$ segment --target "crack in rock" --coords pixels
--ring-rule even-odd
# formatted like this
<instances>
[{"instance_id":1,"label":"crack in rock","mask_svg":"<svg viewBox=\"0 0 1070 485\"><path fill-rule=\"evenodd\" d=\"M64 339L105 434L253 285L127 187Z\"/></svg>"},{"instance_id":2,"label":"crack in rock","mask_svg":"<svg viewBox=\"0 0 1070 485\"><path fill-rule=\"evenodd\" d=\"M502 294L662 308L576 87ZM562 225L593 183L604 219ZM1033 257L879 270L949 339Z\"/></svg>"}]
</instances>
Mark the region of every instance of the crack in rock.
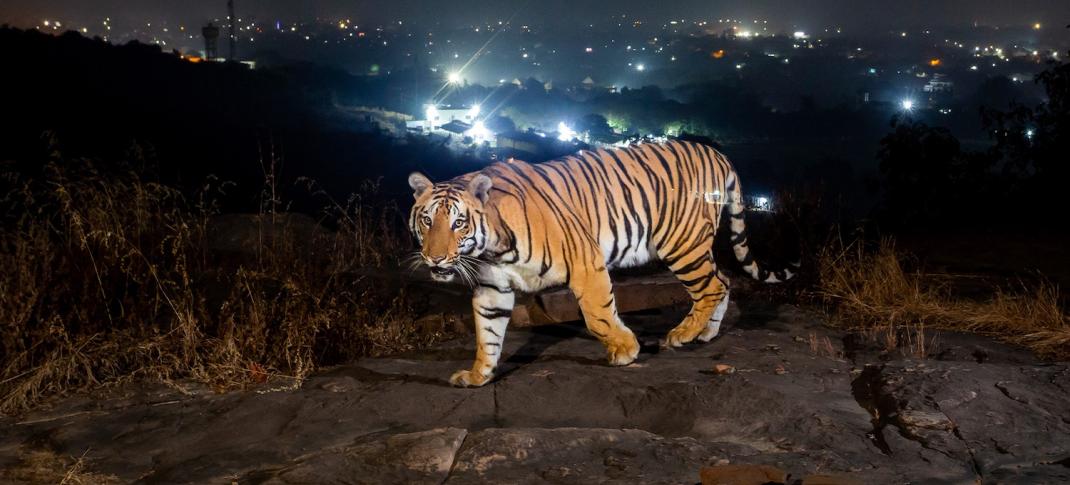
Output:
<instances>
[{"instance_id":1,"label":"crack in rock","mask_svg":"<svg viewBox=\"0 0 1070 485\"><path fill-rule=\"evenodd\" d=\"M454 472L457 462L457 457L471 434L466 428L461 441L454 450L450 460L450 465L446 474L440 483L442 485L448 481Z\"/></svg>"},{"instance_id":2,"label":"crack in rock","mask_svg":"<svg viewBox=\"0 0 1070 485\"><path fill-rule=\"evenodd\" d=\"M1022 404L1029 405L1029 402L1011 394L1010 390L1006 387L1007 381L999 381L994 384L994 387L998 389L1006 397L1014 401Z\"/></svg>"},{"instance_id":3,"label":"crack in rock","mask_svg":"<svg viewBox=\"0 0 1070 485\"><path fill-rule=\"evenodd\" d=\"M866 365L860 375L851 382L852 394L859 406L863 408L871 417L872 430L865 436L885 455L891 456L892 451L885 438L883 432L884 428L889 422L889 417L882 415L877 403L882 381L882 374L884 366Z\"/></svg>"}]
</instances>

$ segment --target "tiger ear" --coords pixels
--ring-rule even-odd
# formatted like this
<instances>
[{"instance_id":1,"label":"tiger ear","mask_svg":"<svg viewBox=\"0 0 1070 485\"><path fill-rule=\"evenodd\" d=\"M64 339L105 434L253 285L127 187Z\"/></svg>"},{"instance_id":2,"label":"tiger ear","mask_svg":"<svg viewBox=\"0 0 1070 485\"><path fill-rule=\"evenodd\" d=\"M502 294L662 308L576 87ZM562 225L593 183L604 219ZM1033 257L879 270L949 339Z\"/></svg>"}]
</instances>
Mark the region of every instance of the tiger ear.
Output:
<instances>
[{"instance_id":1,"label":"tiger ear","mask_svg":"<svg viewBox=\"0 0 1070 485\"><path fill-rule=\"evenodd\" d=\"M489 197L489 191L492 187L492 180L487 176L483 174L478 174L469 182L468 189L473 195L483 203L486 203Z\"/></svg>"},{"instance_id":2,"label":"tiger ear","mask_svg":"<svg viewBox=\"0 0 1070 485\"><path fill-rule=\"evenodd\" d=\"M433 183L424 175L418 172L414 172L409 175L408 180L409 185L414 191L414 198L418 198L427 190L433 186Z\"/></svg>"}]
</instances>

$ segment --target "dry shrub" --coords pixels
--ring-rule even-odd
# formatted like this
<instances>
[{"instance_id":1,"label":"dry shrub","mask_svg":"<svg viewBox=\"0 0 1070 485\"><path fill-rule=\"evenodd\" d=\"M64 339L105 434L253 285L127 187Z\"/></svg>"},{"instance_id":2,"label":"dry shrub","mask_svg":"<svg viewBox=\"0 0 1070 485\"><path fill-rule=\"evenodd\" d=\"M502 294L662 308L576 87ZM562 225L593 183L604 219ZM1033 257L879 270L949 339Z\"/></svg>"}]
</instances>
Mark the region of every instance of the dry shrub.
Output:
<instances>
[{"instance_id":1,"label":"dry shrub","mask_svg":"<svg viewBox=\"0 0 1070 485\"><path fill-rule=\"evenodd\" d=\"M1070 358L1070 319L1060 305L1058 288L1044 281L1032 286L1023 284L1020 291L1010 292L997 288L987 300L955 298L946 286L925 283L921 274L905 271L903 265L904 256L896 251L893 241L885 239L872 251L866 251L860 243L830 245L819 256L819 274L818 293L834 310L834 320L838 325L865 331L873 337L883 338L888 349L906 348L909 353L921 357L927 355L935 344L933 339L926 340L925 329L935 329L976 332L1030 348L1042 357L1061 359Z\"/></svg>"},{"instance_id":2,"label":"dry shrub","mask_svg":"<svg viewBox=\"0 0 1070 485\"><path fill-rule=\"evenodd\" d=\"M3 174L5 196L0 205L0 413L20 412L49 395L142 378L164 381L190 377L228 389L277 377L296 385L317 366L428 345L441 335L416 328L412 303L401 286L392 287L363 274L395 264L400 250L408 245L397 228L398 211L389 206L374 207L356 196L345 205L331 204L321 221L332 226L330 231L314 221L315 231L285 229L295 216L280 212L271 174L261 212L245 219L258 235L242 243L238 254L216 255L209 246L211 223L217 212L211 185L190 200L172 188L142 180L135 173L102 174L87 161L51 161L33 178L10 172Z\"/></svg>"}]
</instances>

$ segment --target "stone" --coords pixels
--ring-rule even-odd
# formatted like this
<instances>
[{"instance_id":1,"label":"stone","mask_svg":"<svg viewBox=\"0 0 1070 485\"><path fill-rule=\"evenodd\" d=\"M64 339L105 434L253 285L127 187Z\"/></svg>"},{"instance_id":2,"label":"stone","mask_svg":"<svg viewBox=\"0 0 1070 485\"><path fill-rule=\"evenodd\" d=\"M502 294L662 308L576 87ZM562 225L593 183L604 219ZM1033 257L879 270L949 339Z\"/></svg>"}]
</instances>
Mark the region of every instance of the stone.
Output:
<instances>
[{"instance_id":1,"label":"stone","mask_svg":"<svg viewBox=\"0 0 1070 485\"><path fill-rule=\"evenodd\" d=\"M455 454L467 435L467 430L452 428L440 428L420 432L391 435L384 438L354 445L340 450L329 451L314 455L284 469L262 482L266 484L335 483L344 476L344 483L363 484L399 483L437 485L445 480L453 464Z\"/></svg>"},{"instance_id":2,"label":"stone","mask_svg":"<svg viewBox=\"0 0 1070 485\"><path fill-rule=\"evenodd\" d=\"M702 485L751 485L784 484L787 479L787 473L779 468L767 465L735 464L737 465L724 465L701 468L700 477Z\"/></svg>"},{"instance_id":3,"label":"stone","mask_svg":"<svg viewBox=\"0 0 1070 485\"><path fill-rule=\"evenodd\" d=\"M684 286L670 273L637 277L616 278L612 284L618 311L622 313L658 308L689 302L690 298ZM534 296L520 299L515 307L511 324L521 327L583 320L576 300L569 289L559 289L544 292Z\"/></svg>"},{"instance_id":4,"label":"stone","mask_svg":"<svg viewBox=\"0 0 1070 485\"><path fill-rule=\"evenodd\" d=\"M922 428L936 430L950 430L954 428L954 423L942 412L935 412L912 410L902 410L896 414L898 422L904 426L914 428Z\"/></svg>"},{"instance_id":5,"label":"stone","mask_svg":"<svg viewBox=\"0 0 1070 485\"><path fill-rule=\"evenodd\" d=\"M710 450L693 438L667 438L641 430L585 428L512 428L508 429L489 429L471 434L458 454L446 484L488 483L539 483L562 481L566 483L638 483L661 484L694 483L694 471L709 457Z\"/></svg>"},{"instance_id":6,"label":"stone","mask_svg":"<svg viewBox=\"0 0 1070 485\"><path fill-rule=\"evenodd\" d=\"M732 365L720 363L714 365L714 372L721 375L732 374L737 370Z\"/></svg>"},{"instance_id":7,"label":"stone","mask_svg":"<svg viewBox=\"0 0 1070 485\"><path fill-rule=\"evenodd\" d=\"M864 481L844 475L828 474L815 474L805 476L802 480L802 485L865 485Z\"/></svg>"}]
</instances>

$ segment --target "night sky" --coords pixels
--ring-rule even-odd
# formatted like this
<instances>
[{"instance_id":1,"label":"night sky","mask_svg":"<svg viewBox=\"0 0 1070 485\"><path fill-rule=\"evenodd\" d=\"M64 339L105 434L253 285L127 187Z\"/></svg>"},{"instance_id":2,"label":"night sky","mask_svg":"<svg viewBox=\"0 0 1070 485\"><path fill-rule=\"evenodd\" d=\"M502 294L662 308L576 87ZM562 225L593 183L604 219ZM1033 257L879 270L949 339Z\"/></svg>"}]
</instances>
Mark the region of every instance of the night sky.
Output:
<instances>
[{"instance_id":1,"label":"night sky","mask_svg":"<svg viewBox=\"0 0 1070 485\"><path fill-rule=\"evenodd\" d=\"M363 0L331 0L309 1L281 0L237 0L238 16L251 14L261 19L276 17L289 20L306 20L317 16L331 18L347 16L358 22L381 22L400 19L419 24L465 25L515 16L516 22L543 25L551 23L607 23L608 15L625 13L658 23L671 18L765 18L784 27L815 28L833 25L861 28L957 25L973 23L1008 25L1042 22L1062 27L1070 22L1070 0L904 0L894 1L860 0L804 0L782 1L764 0L736 1L687 0L668 2L655 2L647 0L454 0L450 1L406 0L375 1ZM209 18L225 16L225 0L194 0L174 1L152 0L3 0L0 4L0 22L20 26L35 25L48 18L63 18L72 21L87 21L106 14L118 21L142 21L153 19L197 24Z\"/></svg>"}]
</instances>

